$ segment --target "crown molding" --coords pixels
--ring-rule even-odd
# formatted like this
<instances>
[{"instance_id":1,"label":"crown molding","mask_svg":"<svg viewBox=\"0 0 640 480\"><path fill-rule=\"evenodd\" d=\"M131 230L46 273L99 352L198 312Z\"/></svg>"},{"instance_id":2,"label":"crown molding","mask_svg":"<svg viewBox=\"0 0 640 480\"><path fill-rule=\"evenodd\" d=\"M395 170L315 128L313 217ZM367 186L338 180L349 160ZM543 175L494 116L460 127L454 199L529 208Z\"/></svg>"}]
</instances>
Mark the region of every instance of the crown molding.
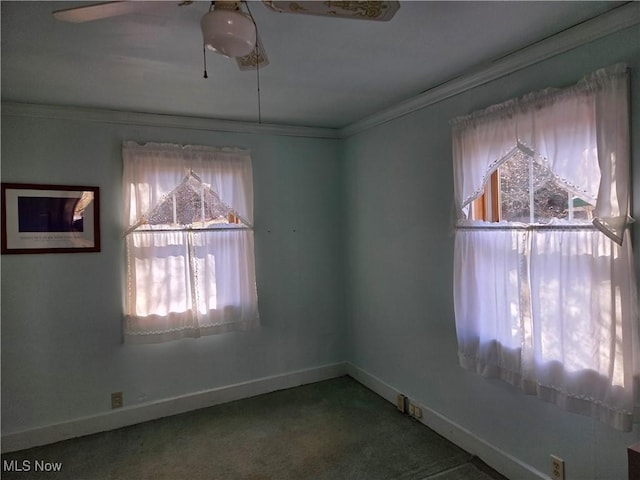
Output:
<instances>
[{"instance_id":1,"label":"crown molding","mask_svg":"<svg viewBox=\"0 0 640 480\"><path fill-rule=\"evenodd\" d=\"M461 93L606 36L636 25L640 22L640 2L631 1L605 13L487 64L480 65L446 82L409 99L339 129L316 127L282 125L184 116L122 111L94 108L10 102L2 102L2 115L87 121L105 123L188 129L237 133L334 139L346 138L429 106Z\"/></svg>"},{"instance_id":2,"label":"crown molding","mask_svg":"<svg viewBox=\"0 0 640 480\"><path fill-rule=\"evenodd\" d=\"M279 125L216 119L147 113L131 112L92 108L12 102L2 101L2 115L77 121L116 124L161 127L249 134L255 134L332 139L340 138L338 129L314 127Z\"/></svg>"},{"instance_id":3,"label":"crown molding","mask_svg":"<svg viewBox=\"0 0 640 480\"><path fill-rule=\"evenodd\" d=\"M341 138L346 138L426 107L489 82L603 37L633 26L640 23L640 2L632 1L545 39L503 57L488 64L481 65L463 74L407 100L344 127L338 131Z\"/></svg>"}]
</instances>

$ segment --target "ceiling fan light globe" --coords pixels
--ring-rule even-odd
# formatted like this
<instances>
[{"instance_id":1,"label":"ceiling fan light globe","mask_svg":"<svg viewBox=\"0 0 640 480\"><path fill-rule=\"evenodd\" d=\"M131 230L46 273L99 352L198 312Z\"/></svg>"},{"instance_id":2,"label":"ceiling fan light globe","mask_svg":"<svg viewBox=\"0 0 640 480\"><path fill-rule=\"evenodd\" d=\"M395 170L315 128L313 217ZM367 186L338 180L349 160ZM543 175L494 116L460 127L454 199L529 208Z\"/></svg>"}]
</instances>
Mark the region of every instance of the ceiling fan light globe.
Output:
<instances>
[{"instance_id":1,"label":"ceiling fan light globe","mask_svg":"<svg viewBox=\"0 0 640 480\"><path fill-rule=\"evenodd\" d=\"M204 15L201 20L201 25L203 41L207 48L228 57L241 57L249 54L255 48L256 42L256 34L255 27L252 20L245 14L237 11L215 10Z\"/></svg>"}]
</instances>

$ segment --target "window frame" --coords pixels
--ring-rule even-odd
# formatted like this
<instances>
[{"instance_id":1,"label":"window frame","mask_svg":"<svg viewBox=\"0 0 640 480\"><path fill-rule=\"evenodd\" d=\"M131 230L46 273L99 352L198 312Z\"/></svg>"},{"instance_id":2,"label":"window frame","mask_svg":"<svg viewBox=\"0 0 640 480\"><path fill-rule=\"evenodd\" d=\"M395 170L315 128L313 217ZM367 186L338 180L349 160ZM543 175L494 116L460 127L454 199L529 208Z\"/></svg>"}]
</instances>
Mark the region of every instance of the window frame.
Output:
<instances>
[{"instance_id":1,"label":"window frame","mask_svg":"<svg viewBox=\"0 0 640 480\"><path fill-rule=\"evenodd\" d=\"M494 223L500 222L504 219L502 214L500 170L501 166L498 166L490 175L484 187L483 192L480 196L471 202L469 210L471 220L481 220ZM573 222L575 212L577 207L574 204L575 200L580 198L572 193L568 188L562 187L568 196L567 203L568 220ZM587 215L589 221L592 221L592 212L595 206L585 202L586 204L592 206ZM536 224L535 220L523 223Z\"/></svg>"}]
</instances>

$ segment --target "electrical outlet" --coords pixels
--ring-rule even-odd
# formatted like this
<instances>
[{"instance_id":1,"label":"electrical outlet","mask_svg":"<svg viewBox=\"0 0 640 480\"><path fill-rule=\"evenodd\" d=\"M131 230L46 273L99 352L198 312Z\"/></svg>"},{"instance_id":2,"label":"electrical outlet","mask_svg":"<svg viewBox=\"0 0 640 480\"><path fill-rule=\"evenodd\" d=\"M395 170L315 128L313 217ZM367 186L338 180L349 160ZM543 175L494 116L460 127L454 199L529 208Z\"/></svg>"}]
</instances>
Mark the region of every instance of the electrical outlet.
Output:
<instances>
[{"instance_id":1,"label":"electrical outlet","mask_svg":"<svg viewBox=\"0 0 640 480\"><path fill-rule=\"evenodd\" d=\"M552 480L564 480L564 461L560 458L554 455L551 455L551 460L552 464L551 475Z\"/></svg>"},{"instance_id":2,"label":"electrical outlet","mask_svg":"<svg viewBox=\"0 0 640 480\"><path fill-rule=\"evenodd\" d=\"M419 406L415 405L414 406L414 410L413 414L415 418L420 419L422 418L422 410Z\"/></svg>"},{"instance_id":3,"label":"electrical outlet","mask_svg":"<svg viewBox=\"0 0 640 480\"><path fill-rule=\"evenodd\" d=\"M402 394L398 394L397 397L397 409L402 412L405 413L405 404L406 396Z\"/></svg>"},{"instance_id":4,"label":"electrical outlet","mask_svg":"<svg viewBox=\"0 0 640 480\"><path fill-rule=\"evenodd\" d=\"M409 406L409 414L412 416L416 415L415 414L415 408L414 404L410 403Z\"/></svg>"},{"instance_id":5,"label":"electrical outlet","mask_svg":"<svg viewBox=\"0 0 640 480\"><path fill-rule=\"evenodd\" d=\"M115 392L111 394L111 408L114 409L123 407L123 393L121 392Z\"/></svg>"}]
</instances>

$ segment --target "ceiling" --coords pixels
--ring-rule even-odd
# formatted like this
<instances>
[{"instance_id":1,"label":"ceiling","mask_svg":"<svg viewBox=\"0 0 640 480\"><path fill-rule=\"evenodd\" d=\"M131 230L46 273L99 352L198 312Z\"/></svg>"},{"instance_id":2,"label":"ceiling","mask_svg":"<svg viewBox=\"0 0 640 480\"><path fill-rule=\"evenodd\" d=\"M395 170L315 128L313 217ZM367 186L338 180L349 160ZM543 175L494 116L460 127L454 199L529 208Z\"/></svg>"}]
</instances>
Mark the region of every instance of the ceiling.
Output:
<instances>
[{"instance_id":1,"label":"ceiling","mask_svg":"<svg viewBox=\"0 0 640 480\"><path fill-rule=\"evenodd\" d=\"M625 2L580 1L522 2L436 2L400 1L400 9L389 23L277 13L254 1L249 4L271 64L259 71L261 122L273 124L342 128L462 74L614 8ZM203 54L199 18L208 11L210 2L195 2L187 6L178 6L178 2L154 2L157 8L134 14L79 24L66 23L53 19L51 11L93 2L37 2L1 1L1 84L3 101L79 106L254 122L258 120L257 71L239 71L236 62L211 52L207 53L208 80L203 78Z\"/></svg>"}]
</instances>

